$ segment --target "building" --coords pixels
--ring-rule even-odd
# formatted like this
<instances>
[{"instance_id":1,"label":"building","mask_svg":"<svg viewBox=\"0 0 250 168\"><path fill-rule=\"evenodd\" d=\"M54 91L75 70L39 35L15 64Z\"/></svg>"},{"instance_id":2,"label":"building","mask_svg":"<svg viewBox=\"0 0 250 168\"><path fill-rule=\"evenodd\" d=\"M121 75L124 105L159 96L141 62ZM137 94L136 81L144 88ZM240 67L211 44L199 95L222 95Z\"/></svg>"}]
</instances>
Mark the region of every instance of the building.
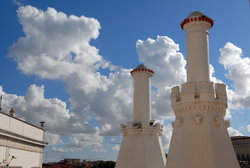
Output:
<instances>
[{"instance_id":1,"label":"building","mask_svg":"<svg viewBox=\"0 0 250 168\"><path fill-rule=\"evenodd\" d=\"M246 136L233 136L235 137L231 137L232 142L235 152L237 158L239 162L241 167L244 168L250 168L250 137Z\"/></svg>"},{"instance_id":2,"label":"building","mask_svg":"<svg viewBox=\"0 0 250 168\"><path fill-rule=\"evenodd\" d=\"M144 65L140 65L130 72L134 80L134 88L133 111L133 121L128 123L121 126L121 130L123 137L117 161L116 168L164 168L165 166L166 160L162 145L161 139L162 131L162 125L159 123L157 123L153 120L151 120L151 78L155 72L148 68Z\"/></svg>"},{"instance_id":3,"label":"building","mask_svg":"<svg viewBox=\"0 0 250 168\"><path fill-rule=\"evenodd\" d=\"M29 123L14 117L14 111L12 108L8 114L0 112L0 160L1 164L0 165L4 165L9 164L10 167L15 168L41 168L43 160L43 154L44 148L47 144L44 139L45 133L43 126L44 122L41 122L41 127L35 126Z\"/></svg>"},{"instance_id":4,"label":"building","mask_svg":"<svg viewBox=\"0 0 250 168\"><path fill-rule=\"evenodd\" d=\"M230 125L230 122L224 119L227 107L227 96L225 84L219 83L214 83L210 80L209 65L209 47L208 43L209 39L209 29L211 29L213 25L213 20L199 11L191 13L181 24L181 28L186 32L187 71L187 82L182 84L181 86L176 86L172 88L171 99L171 103L175 116L175 120L172 125L173 127L173 131L166 166L166 168L179 168L183 167L188 168L239 168L232 144L228 134L227 129Z\"/></svg>"}]
</instances>

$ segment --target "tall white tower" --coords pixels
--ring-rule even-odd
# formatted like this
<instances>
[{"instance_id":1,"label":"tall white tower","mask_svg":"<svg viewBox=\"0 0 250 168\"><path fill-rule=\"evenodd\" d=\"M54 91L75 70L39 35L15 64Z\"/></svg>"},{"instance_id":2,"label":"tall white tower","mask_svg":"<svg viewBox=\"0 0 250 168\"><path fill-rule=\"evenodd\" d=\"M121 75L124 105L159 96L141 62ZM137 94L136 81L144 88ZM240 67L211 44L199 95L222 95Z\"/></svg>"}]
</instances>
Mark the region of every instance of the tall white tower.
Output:
<instances>
[{"instance_id":1,"label":"tall white tower","mask_svg":"<svg viewBox=\"0 0 250 168\"><path fill-rule=\"evenodd\" d=\"M164 168L165 166L166 160L162 145L161 139L162 131L162 125L159 123L155 123L154 120L151 120L151 102L150 98L151 88L151 77L153 76L154 72L143 65L140 65L130 72L134 79L134 90L133 113L133 121L121 126L121 130L123 137L116 165L116 168Z\"/></svg>"},{"instance_id":2,"label":"tall white tower","mask_svg":"<svg viewBox=\"0 0 250 168\"><path fill-rule=\"evenodd\" d=\"M200 12L194 12L180 24L182 28L186 33L187 66L187 82L181 85L181 87L177 86L172 88L171 98L171 102L176 118L172 125L173 127L173 132L169 150L169 154L167 159L166 168L239 168L232 144L227 131L227 127L230 125L229 121L225 121L224 118L227 106L227 99L226 88L224 84L216 83L211 82L209 76L209 60L208 31L213 25L213 20Z\"/></svg>"}]
</instances>

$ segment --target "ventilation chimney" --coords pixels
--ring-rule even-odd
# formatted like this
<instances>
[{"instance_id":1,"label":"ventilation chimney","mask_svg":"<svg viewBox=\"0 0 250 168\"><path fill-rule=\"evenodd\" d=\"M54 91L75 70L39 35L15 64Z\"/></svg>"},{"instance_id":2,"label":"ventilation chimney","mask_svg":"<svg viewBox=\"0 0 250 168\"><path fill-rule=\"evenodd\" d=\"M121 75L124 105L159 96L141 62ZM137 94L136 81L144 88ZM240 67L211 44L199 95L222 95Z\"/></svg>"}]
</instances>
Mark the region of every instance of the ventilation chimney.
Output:
<instances>
[{"instance_id":1,"label":"ventilation chimney","mask_svg":"<svg viewBox=\"0 0 250 168\"><path fill-rule=\"evenodd\" d=\"M43 121L40 122L40 126L43 130L45 122Z\"/></svg>"},{"instance_id":2,"label":"ventilation chimney","mask_svg":"<svg viewBox=\"0 0 250 168\"><path fill-rule=\"evenodd\" d=\"M11 108L9 112L9 115L12 117L14 117L15 112L13 108Z\"/></svg>"}]
</instances>

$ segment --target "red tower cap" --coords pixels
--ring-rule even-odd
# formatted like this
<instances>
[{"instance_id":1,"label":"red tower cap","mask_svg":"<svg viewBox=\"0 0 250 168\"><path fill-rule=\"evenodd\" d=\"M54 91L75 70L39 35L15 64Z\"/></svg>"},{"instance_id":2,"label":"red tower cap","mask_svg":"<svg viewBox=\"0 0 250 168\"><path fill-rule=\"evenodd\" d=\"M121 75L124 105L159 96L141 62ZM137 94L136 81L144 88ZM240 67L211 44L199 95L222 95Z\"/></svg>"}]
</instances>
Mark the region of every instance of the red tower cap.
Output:
<instances>
[{"instance_id":1,"label":"red tower cap","mask_svg":"<svg viewBox=\"0 0 250 168\"><path fill-rule=\"evenodd\" d=\"M129 73L132 75L134 74L132 73L139 72L147 72L151 74L152 76L154 73L154 71L148 68L143 64L139 65Z\"/></svg>"},{"instance_id":2,"label":"red tower cap","mask_svg":"<svg viewBox=\"0 0 250 168\"><path fill-rule=\"evenodd\" d=\"M210 23L211 27L213 27L214 23L214 21L212 19L201 12L200 11L196 11L192 13L191 13L187 18L183 20L181 24L181 28L183 29L184 25L188 23L193 22L202 21Z\"/></svg>"}]
</instances>

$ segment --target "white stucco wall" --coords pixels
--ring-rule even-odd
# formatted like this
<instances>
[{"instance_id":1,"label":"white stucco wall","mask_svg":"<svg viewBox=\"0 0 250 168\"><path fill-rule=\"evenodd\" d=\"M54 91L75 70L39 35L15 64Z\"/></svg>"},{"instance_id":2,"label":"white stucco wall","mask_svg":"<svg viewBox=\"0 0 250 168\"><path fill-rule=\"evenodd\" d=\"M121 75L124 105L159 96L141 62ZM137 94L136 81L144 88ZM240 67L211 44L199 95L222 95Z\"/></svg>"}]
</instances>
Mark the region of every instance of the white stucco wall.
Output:
<instances>
[{"instance_id":1,"label":"white stucco wall","mask_svg":"<svg viewBox=\"0 0 250 168\"><path fill-rule=\"evenodd\" d=\"M5 157L6 147L2 146L0 146L0 162L4 161L2 160L5 159Z\"/></svg>"},{"instance_id":2,"label":"white stucco wall","mask_svg":"<svg viewBox=\"0 0 250 168\"><path fill-rule=\"evenodd\" d=\"M18 158L11 161L11 166L18 167L27 168L38 167L42 167L43 155L43 148L47 145L44 141L44 130L30 124L26 122L13 117L11 117L4 113L0 113L0 163L4 159L10 159L12 155Z\"/></svg>"},{"instance_id":3,"label":"white stucco wall","mask_svg":"<svg viewBox=\"0 0 250 168\"><path fill-rule=\"evenodd\" d=\"M8 130L9 128L9 116L7 116L3 114L0 113L0 128L4 130Z\"/></svg>"},{"instance_id":4,"label":"white stucco wall","mask_svg":"<svg viewBox=\"0 0 250 168\"><path fill-rule=\"evenodd\" d=\"M17 157L17 159L12 160L11 165L12 166L22 166L24 168L29 168L42 166L39 164L41 164L40 161L41 153L32 152L16 149L12 149L11 147L10 152L11 157L13 155Z\"/></svg>"},{"instance_id":5,"label":"white stucco wall","mask_svg":"<svg viewBox=\"0 0 250 168\"><path fill-rule=\"evenodd\" d=\"M8 131L14 133L30 138L35 139L41 141L43 140L43 132L45 132L41 129L31 125L25 122L19 120L15 118L10 117L4 114L0 113L0 129Z\"/></svg>"}]
</instances>

